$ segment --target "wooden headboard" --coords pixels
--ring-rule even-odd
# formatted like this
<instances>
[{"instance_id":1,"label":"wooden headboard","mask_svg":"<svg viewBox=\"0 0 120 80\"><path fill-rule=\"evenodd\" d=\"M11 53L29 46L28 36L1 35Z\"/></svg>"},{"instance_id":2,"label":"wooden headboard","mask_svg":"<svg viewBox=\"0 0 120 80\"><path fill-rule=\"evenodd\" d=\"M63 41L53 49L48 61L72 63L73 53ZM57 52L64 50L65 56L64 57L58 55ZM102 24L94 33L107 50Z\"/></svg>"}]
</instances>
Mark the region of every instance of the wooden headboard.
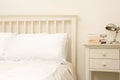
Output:
<instances>
[{"instance_id":1,"label":"wooden headboard","mask_svg":"<svg viewBox=\"0 0 120 80\"><path fill-rule=\"evenodd\" d=\"M60 16L56 15L18 15L12 16L14 15L10 16L10 15L8 16L0 16L0 32L7 32L24 33L42 33L46 32L49 33L68 33L68 39L69 37L68 44L68 61L69 61L74 65L72 66L76 67L76 34L77 20L77 16L71 15L67 16L63 15L65 16L59 15Z\"/></svg>"}]
</instances>

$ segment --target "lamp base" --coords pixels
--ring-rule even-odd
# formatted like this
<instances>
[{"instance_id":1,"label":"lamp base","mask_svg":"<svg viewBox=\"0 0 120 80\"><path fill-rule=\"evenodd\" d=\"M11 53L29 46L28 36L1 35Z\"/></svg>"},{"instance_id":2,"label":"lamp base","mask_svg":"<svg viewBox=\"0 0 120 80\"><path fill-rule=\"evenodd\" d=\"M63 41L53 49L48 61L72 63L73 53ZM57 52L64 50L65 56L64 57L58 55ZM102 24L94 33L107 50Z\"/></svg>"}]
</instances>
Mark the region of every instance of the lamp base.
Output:
<instances>
[{"instance_id":1,"label":"lamp base","mask_svg":"<svg viewBox=\"0 0 120 80\"><path fill-rule=\"evenodd\" d=\"M114 41L110 42L110 44L120 44L120 42L118 41Z\"/></svg>"}]
</instances>

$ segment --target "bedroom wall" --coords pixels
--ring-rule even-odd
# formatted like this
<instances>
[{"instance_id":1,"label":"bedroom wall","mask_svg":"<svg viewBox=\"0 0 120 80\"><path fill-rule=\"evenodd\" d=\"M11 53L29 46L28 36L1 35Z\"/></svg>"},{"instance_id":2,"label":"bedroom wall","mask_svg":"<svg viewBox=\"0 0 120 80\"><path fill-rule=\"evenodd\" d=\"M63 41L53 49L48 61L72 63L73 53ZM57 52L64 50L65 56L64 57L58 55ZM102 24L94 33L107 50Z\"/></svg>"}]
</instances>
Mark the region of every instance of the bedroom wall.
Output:
<instances>
[{"instance_id":1,"label":"bedroom wall","mask_svg":"<svg viewBox=\"0 0 120 80\"><path fill-rule=\"evenodd\" d=\"M114 23L120 26L120 0L0 0L0 15L36 15L55 15L78 15L79 19L78 30L78 48L77 53L78 51L77 62L78 60L77 64L78 70L77 68L78 74L78 76L79 80L85 80L85 48L83 45L86 43L87 39L87 35L91 33L95 34L99 34L104 33L108 34L108 38L111 38L109 39L110 41L113 37L114 33L108 32L110 31L105 30L105 26L109 23ZM120 35L118 36L119 38L120 36Z\"/></svg>"}]
</instances>

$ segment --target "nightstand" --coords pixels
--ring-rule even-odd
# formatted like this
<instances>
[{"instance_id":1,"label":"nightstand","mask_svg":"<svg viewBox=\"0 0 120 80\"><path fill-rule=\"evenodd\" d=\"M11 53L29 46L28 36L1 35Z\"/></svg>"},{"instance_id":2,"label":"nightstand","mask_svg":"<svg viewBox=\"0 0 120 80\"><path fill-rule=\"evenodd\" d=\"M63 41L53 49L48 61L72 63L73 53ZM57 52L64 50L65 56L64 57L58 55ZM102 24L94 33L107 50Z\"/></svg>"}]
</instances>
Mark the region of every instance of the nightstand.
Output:
<instances>
[{"instance_id":1,"label":"nightstand","mask_svg":"<svg viewBox=\"0 0 120 80\"><path fill-rule=\"evenodd\" d=\"M101 74L99 75L102 75L103 74L104 77L104 72L105 73L109 74L110 73L117 73L117 77L119 78L114 80L120 80L120 73L119 75L120 71L120 45L104 44L85 44L86 50L86 80L107 80L112 80L108 78L110 77L111 77L113 76L108 76L108 77L107 79L106 79L106 75L105 78L105 79L94 78L97 76L94 77L95 73L98 74L96 73L103 73Z\"/></svg>"}]
</instances>

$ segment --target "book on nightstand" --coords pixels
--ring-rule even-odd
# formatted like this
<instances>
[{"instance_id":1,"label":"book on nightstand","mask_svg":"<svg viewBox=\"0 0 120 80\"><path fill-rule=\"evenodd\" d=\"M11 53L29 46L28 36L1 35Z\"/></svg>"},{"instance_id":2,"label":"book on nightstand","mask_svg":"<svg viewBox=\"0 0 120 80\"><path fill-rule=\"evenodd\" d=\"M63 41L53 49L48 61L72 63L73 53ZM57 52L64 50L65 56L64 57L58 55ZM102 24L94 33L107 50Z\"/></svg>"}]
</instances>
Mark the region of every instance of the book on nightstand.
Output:
<instances>
[{"instance_id":1,"label":"book on nightstand","mask_svg":"<svg viewBox=\"0 0 120 80\"><path fill-rule=\"evenodd\" d=\"M101 44L100 41L101 38L100 37L98 34L88 34L88 41L87 39L89 45L90 44Z\"/></svg>"}]
</instances>

